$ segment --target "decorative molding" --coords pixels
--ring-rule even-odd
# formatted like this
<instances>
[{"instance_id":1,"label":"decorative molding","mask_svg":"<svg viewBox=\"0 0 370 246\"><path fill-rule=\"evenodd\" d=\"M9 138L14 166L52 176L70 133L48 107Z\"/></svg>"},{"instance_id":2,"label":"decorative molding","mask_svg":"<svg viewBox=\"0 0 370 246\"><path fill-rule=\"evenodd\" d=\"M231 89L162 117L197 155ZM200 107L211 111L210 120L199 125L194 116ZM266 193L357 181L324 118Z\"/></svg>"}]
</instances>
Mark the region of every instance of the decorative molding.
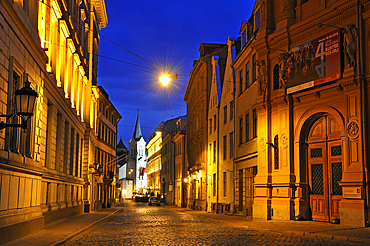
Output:
<instances>
[{"instance_id":1,"label":"decorative molding","mask_svg":"<svg viewBox=\"0 0 370 246\"><path fill-rule=\"evenodd\" d=\"M355 139L359 137L359 128L358 121L356 120L350 120L348 124L347 125L347 129L348 137L351 139Z\"/></svg>"}]
</instances>

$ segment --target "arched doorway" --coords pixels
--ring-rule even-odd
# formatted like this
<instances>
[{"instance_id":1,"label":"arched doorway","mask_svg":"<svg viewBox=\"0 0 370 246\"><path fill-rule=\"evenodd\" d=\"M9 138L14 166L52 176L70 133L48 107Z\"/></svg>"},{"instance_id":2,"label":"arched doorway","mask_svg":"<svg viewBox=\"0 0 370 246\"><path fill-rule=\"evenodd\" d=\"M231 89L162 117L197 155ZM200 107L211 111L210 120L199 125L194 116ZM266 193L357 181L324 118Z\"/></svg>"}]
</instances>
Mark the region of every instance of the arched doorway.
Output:
<instances>
[{"instance_id":1,"label":"arched doorway","mask_svg":"<svg viewBox=\"0 0 370 246\"><path fill-rule=\"evenodd\" d=\"M310 192L309 194L311 215L313 220L324 221L330 221L331 219L339 217L339 202L342 198L342 188L338 183L342 178L342 155L341 132L340 124L331 115L324 115L315 121L310 128L306 142L307 158L307 169Z\"/></svg>"}]
</instances>

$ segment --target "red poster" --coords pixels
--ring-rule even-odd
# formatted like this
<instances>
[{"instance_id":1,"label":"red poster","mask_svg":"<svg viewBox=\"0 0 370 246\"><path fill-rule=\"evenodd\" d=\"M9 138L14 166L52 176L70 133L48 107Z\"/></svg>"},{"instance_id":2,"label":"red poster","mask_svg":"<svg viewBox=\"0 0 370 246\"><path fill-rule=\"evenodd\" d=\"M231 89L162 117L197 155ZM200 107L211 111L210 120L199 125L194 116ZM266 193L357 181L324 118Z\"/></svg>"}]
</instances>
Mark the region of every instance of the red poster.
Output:
<instances>
[{"instance_id":1,"label":"red poster","mask_svg":"<svg viewBox=\"0 0 370 246\"><path fill-rule=\"evenodd\" d=\"M340 50L341 46L340 41L340 28L334 31L300 46L294 48L287 53L287 94L322 84L327 82L341 78L341 73Z\"/></svg>"}]
</instances>

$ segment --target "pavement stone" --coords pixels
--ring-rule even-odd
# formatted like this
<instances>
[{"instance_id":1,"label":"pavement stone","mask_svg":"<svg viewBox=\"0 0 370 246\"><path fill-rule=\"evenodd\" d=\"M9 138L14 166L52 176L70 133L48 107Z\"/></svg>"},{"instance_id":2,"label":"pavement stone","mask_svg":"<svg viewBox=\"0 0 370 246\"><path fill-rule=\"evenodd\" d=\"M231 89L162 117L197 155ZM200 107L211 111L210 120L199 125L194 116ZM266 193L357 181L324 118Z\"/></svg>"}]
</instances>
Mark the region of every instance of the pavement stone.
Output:
<instances>
[{"instance_id":1,"label":"pavement stone","mask_svg":"<svg viewBox=\"0 0 370 246\"><path fill-rule=\"evenodd\" d=\"M231 226L241 226L251 229L303 236L322 238L365 243L370 245L370 227L353 227L336 224L332 224L323 222L309 221L264 221L248 219L244 217L230 215L209 213L204 211L197 211L170 205L163 205L164 208L174 210L180 213L185 213L215 221L221 223L226 223ZM37 245L41 246L48 245L61 245L66 241L95 224L116 213L123 209L118 203L118 206L99 210L90 213L86 213L47 225L44 230L6 244L6 246L25 245L23 246Z\"/></svg>"},{"instance_id":2,"label":"pavement stone","mask_svg":"<svg viewBox=\"0 0 370 246\"><path fill-rule=\"evenodd\" d=\"M210 213L203 211L197 211L165 204L164 207L178 211L208 218L209 219L222 221L224 223L234 224L232 223L242 224L250 228L260 230L269 230L273 232L284 233L330 239L335 239L347 241L360 242L370 244L370 227L354 227L337 224L332 224L327 222L307 221L265 221L249 219L245 217L221 214Z\"/></svg>"}]
</instances>

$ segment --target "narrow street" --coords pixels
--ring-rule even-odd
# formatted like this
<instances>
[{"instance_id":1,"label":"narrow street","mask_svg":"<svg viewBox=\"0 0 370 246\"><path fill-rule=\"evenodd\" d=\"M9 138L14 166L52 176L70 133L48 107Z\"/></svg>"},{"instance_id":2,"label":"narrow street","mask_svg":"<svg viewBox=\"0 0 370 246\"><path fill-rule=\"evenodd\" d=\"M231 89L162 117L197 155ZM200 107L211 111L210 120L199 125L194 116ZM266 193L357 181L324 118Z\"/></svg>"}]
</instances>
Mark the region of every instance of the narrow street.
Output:
<instances>
[{"instance_id":1,"label":"narrow street","mask_svg":"<svg viewBox=\"0 0 370 246\"><path fill-rule=\"evenodd\" d=\"M135 203L130 201L126 201L120 205L123 209L106 219L98 223L79 234L66 241L63 245L358 245L362 243L325 239L259 230L249 228L241 223L232 225L215 221L167 208L163 206L149 206L145 203Z\"/></svg>"}]
</instances>

